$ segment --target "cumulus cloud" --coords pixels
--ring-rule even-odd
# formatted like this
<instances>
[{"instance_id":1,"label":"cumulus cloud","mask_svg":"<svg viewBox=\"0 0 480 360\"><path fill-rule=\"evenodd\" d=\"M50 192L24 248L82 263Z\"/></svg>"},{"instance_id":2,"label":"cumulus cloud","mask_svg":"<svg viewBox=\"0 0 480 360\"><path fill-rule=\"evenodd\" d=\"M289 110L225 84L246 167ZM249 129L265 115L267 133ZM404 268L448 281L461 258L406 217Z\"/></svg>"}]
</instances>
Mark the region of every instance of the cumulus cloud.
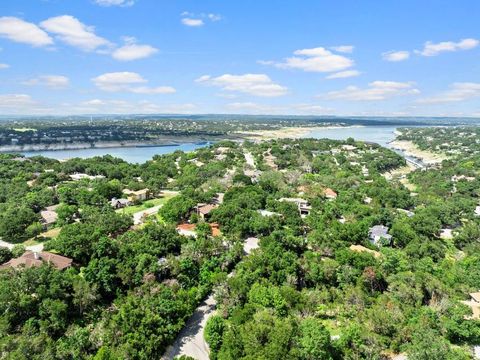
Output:
<instances>
[{"instance_id":1,"label":"cumulus cloud","mask_svg":"<svg viewBox=\"0 0 480 360\"><path fill-rule=\"evenodd\" d=\"M357 70L345 70L347 71L343 71L331 74L326 77L326 79L330 79L347 78L359 76L362 73Z\"/></svg>"},{"instance_id":2,"label":"cumulus cloud","mask_svg":"<svg viewBox=\"0 0 480 360\"><path fill-rule=\"evenodd\" d=\"M222 20L222 16L218 14L210 13L205 13L197 14L190 12L186 11L182 13L181 14L181 23L186 26L193 27L200 27L204 25L206 21L215 22Z\"/></svg>"},{"instance_id":3,"label":"cumulus cloud","mask_svg":"<svg viewBox=\"0 0 480 360\"><path fill-rule=\"evenodd\" d=\"M111 92L128 92L140 94L169 94L177 92L173 87L167 86L149 87L142 85L148 82L147 80L143 78L140 74L132 72L115 72L111 73L106 73L92 79L93 83L101 90Z\"/></svg>"},{"instance_id":4,"label":"cumulus cloud","mask_svg":"<svg viewBox=\"0 0 480 360\"><path fill-rule=\"evenodd\" d=\"M390 51L382 54L382 58L387 61L393 62L397 62L407 60L410 56L410 52L408 51Z\"/></svg>"},{"instance_id":5,"label":"cumulus cloud","mask_svg":"<svg viewBox=\"0 0 480 360\"><path fill-rule=\"evenodd\" d=\"M354 50L354 46L350 45L340 45L342 46L337 46L331 47L331 49L337 52L344 53L352 53Z\"/></svg>"},{"instance_id":6,"label":"cumulus cloud","mask_svg":"<svg viewBox=\"0 0 480 360\"><path fill-rule=\"evenodd\" d=\"M204 21L201 19L186 18L182 18L181 20L182 24L191 27L199 27L204 25Z\"/></svg>"},{"instance_id":7,"label":"cumulus cloud","mask_svg":"<svg viewBox=\"0 0 480 360\"><path fill-rule=\"evenodd\" d=\"M6 69L10 67L10 65L4 63L0 63L0 69Z\"/></svg>"},{"instance_id":8,"label":"cumulus cloud","mask_svg":"<svg viewBox=\"0 0 480 360\"><path fill-rule=\"evenodd\" d=\"M61 89L65 88L69 86L69 78L65 76L57 75L43 75L26 81L22 84L31 86L38 85L45 86L54 89Z\"/></svg>"},{"instance_id":9,"label":"cumulus cloud","mask_svg":"<svg viewBox=\"0 0 480 360\"><path fill-rule=\"evenodd\" d=\"M122 61L129 61L141 59L149 57L153 55L159 51L155 48L153 46L147 45L136 44L136 39L131 37L124 38L126 44L119 48L118 48L112 53L112 57L117 60Z\"/></svg>"},{"instance_id":10,"label":"cumulus cloud","mask_svg":"<svg viewBox=\"0 0 480 360\"><path fill-rule=\"evenodd\" d=\"M256 96L265 97L275 97L285 95L287 92L287 88L275 83L265 74L249 74L239 75L226 74L216 77L212 77L209 75L205 75L195 80L197 83L201 83L222 88L223 90L244 93Z\"/></svg>"},{"instance_id":11,"label":"cumulus cloud","mask_svg":"<svg viewBox=\"0 0 480 360\"><path fill-rule=\"evenodd\" d=\"M32 99L30 95L22 94L2 94L4 95L0 95L0 108L3 109L17 109L22 107L34 105L35 103Z\"/></svg>"},{"instance_id":12,"label":"cumulus cloud","mask_svg":"<svg viewBox=\"0 0 480 360\"><path fill-rule=\"evenodd\" d=\"M380 81L375 81L370 83L369 83L367 88L361 88L354 86L349 86L342 90L328 92L324 97L328 99L335 100L362 101L379 101L398 96L411 95L416 95L420 93L419 89L414 88L411 82Z\"/></svg>"},{"instance_id":13,"label":"cumulus cloud","mask_svg":"<svg viewBox=\"0 0 480 360\"><path fill-rule=\"evenodd\" d=\"M227 111L244 114L261 114L265 115L274 114L308 115L320 115L333 112L333 110L316 104L310 104L306 103L302 104L278 105L261 104L253 102L234 102L225 105Z\"/></svg>"},{"instance_id":14,"label":"cumulus cloud","mask_svg":"<svg viewBox=\"0 0 480 360\"><path fill-rule=\"evenodd\" d=\"M438 104L464 101L480 97L480 83L466 82L460 83L455 83L450 86L450 89L436 96L420 99L416 102L422 104Z\"/></svg>"},{"instance_id":15,"label":"cumulus cloud","mask_svg":"<svg viewBox=\"0 0 480 360\"><path fill-rule=\"evenodd\" d=\"M15 42L23 43L31 45L35 47L39 47L51 45L53 44L53 39L43 30L34 24L15 17L0 17L0 36Z\"/></svg>"},{"instance_id":16,"label":"cumulus cloud","mask_svg":"<svg viewBox=\"0 0 480 360\"><path fill-rule=\"evenodd\" d=\"M107 7L114 6L126 7L134 5L135 1L133 0L94 0L95 3L101 6Z\"/></svg>"},{"instance_id":17,"label":"cumulus cloud","mask_svg":"<svg viewBox=\"0 0 480 360\"><path fill-rule=\"evenodd\" d=\"M111 43L107 40L95 34L95 30L94 27L85 25L76 18L69 15L63 15L61 16L53 17L41 22L40 25L44 30L54 34L57 39L67 44L85 51L93 51L101 47L106 47L111 46Z\"/></svg>"},{"instance_id":18,"label":"cumulus cloud","mask_svg":"<svg viewBox=\"0 0 480 360\"><path fill-rule=\"evenodd\" d=\"M457 42L450 41L435 43L429 41L424 44L424 49L415 52L423 56L435 56L441 53L446 52L452 52L464 50L469 50L474 48L479 45L479 40L471 38L466 38L468 39L463 39Z\"/></svg>"},{"instance_id":19,"label":"cumulus cloud","mask_svg":"<svg viewBox=\"0 0 480 360\"><path fill-rule=\"evenodd\" d=\"M135 102L113 99L90 99L92 100L85 101L77 105L72 108L75 113L80 113L97 114L101 113L116 114L156 114L160 113L167 114L188 114L194 112L198 107L194 104L189 103L181 104L157 104L146 100L134 101Z\"/></svg>"},{"instance_id":20,"label":"cumulus cloud","mask_svg":"<svg viewBox=\"0 0 480 360\"><path fill-rule=\"evenodd\" d=\"M294 69L299 69L308 72L336 72L344 70L353 66L355 62L351 59L342 55L336 54L322 47L316 47L318 48L302 49L294 51L294 56L287 58L282 62L277 62L273 63L277 68Z\"/></svg>"}]
</instances>

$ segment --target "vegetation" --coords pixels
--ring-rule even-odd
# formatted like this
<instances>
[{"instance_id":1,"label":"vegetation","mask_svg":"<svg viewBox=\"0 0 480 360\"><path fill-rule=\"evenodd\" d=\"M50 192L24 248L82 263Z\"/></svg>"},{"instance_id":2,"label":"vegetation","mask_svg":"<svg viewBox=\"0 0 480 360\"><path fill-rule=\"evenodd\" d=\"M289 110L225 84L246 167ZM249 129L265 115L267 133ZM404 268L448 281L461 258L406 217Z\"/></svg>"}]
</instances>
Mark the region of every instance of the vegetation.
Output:
<instances>
[{"instance_id":1,"label":"vegetation","mask_svg":"<svg viewBox=\"0 0 480 360\"><path fill-rule=\"evenodd\" d=\"M470 359L473 344L480 344L480 320L469 319L472 310L461 302L472 292L480 290L480 218L474 214L480 195L480 155L468 150L434 168L411 172L406 179L416 190L412 192L398 178L387 180L383 174L405 165L403 157L377 145L364 142L302 139L239 144L227 140L191 153L178 152L160 156L138 166L108 156L91 159L73 159L61 162L40 157L25 159L15 155L0 155L0 238L15 244L35 235L42 209L57 204L59 235L45 242L46 249L74 259L74 266L60 271L49 265L15 270L9 268L0 270L0 353L4 359L157 359L174 340L194 310L212 290L215 294L217 313L208 321L204 335L214 359L387 359L391 354L406 353L409 359ZM149 200L126 210L114 211L109 200L120 197L126 188L133 190L149 188L156 199L167 189L181 192L169 200ZM153 205L161 205L162 223L152 216L141 226L133 226L132 213ZM392 239L369 240L369 230L376 225L386 226ZM196 223L196 237L179 236L174 226L184 222ZM244 239L258 236L261 245L248 256L241 254ZM213 204L217 202L205 220L195 211L196 204ZM0 250L1 262L6 262L24 249ZM74 181L69 177L76 172L100 177ZM222 235L214 236L206 221L218 223ZM299 198L309 205L303 214L293 199ZM246 164L245 153L252 154L256 167ZM351 250L350 245L362 245L365 251ZM450 138L454 143L457 129L451 129ZM444 229L452 229L452 237L444 236ZM223 201L218 201L218 193L224 194Z\"/></svg>"}]
</instances>

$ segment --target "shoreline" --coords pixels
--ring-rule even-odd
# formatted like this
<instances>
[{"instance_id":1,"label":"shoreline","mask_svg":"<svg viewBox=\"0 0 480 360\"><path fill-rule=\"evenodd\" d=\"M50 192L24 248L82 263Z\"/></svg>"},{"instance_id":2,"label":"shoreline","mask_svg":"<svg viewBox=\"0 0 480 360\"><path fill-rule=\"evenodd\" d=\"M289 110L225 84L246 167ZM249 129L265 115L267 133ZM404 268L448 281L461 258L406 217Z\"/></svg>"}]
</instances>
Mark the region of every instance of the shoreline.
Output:
<instances>
[{"instance_id":1,"label":"shoreline","mask_svg":"<svg viewBox=\"0 0 480 360\"><path fill-rule=\"evenodd\" d=\"M234 133L248 140L255 140L259 141L279 139L298 139L308 137L309 134L315 131L331 130L336 129L342 129L366 127L362 125L342 126L337 126L327 126L305 127L287 127L279 129L273 130L263 130L240 132Z\"/></svg>"},{"instance_id":2,"label":"shoreline","mask_svg":"<svg viewBox=\"0 0 480 360\"><path fill-rule=\"evenodd\" d=\"M173 140L168 140L155 142L129 141L115 141L109 142L87 143L57 144L53 144L49 145L45 144L16 145L0 146L0 153L17 153L32 152L55 151L82 150L89 149L99 149L122 148L161 147L180 146L184 144L195 144L201 142L209 142L218 141L218 139L208 139L191 137L193 138L181 138Z\"/></svg>"},{"instance_id":3,"label":"shoreline","mask_svg":"<svg viewBox=\"0 0 480 360\"><path fill-rule=\"evenodd\" d=\"M433 165L440 164L444 160L448 159L447 155L435 153L428 151L419 149L417 145L410 141L393 139L389 144L391 148L402 151L406 155L420 160L426 165Z\"/></svg>"}]
</instances>

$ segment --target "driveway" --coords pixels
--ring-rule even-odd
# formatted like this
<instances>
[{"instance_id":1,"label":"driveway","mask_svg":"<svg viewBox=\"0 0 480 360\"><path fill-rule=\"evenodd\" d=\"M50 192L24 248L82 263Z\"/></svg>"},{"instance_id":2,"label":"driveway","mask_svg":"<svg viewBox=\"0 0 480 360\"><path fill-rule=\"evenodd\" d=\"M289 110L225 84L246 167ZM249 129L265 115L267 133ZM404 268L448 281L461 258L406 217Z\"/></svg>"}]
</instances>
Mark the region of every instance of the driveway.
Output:
<instances>
[{"instance_id":1,"label":"driveway","mask_svg":"<svg viewBox=\"0 0 480 360\"><path fill-rule=\"evenodd\" d=\"M162 204L163 205L159 205L140 211L133 214L134 225L138 225L143 223L146 218L153 215L158 213L159 209L164 205Z\"/></svg>"},{"instance_id":2,"label":"driveway","mask_svg":"<svg viewBox=\"0 0 480 360\"><path fill-rule=\"evenodd\" d=\"M177 337L175 341L167 350L161 360L171 360L177 356L186 355L192 357L197 360L209 360L209 350L204 338L204 330L207 322L210 317L215 314L216 308L216 302L212 293L195 311L186 323L184 327ZM259 240L256 238L247 238L244 243L244 252L248 255L255 249L259 247ZM228 276L229 277L233 276L233 272L231 272Z\"/></svg>"},{"instance_id":3,"label":"driveway","mask_svg":"<svg viewBox=\"0 0 480 360\"><path fill-rule=\"evenodd\" d=\"M186 323L183 329L179 334L173 345L168 348L161 360L172 360L174 357L184 355L190 356L197 360L209 360L209 353L208 346L204 339L204 329L209 318L215 313L216 305L213 294L212 294L198 307Z\"/></svg>"}]
</instances>

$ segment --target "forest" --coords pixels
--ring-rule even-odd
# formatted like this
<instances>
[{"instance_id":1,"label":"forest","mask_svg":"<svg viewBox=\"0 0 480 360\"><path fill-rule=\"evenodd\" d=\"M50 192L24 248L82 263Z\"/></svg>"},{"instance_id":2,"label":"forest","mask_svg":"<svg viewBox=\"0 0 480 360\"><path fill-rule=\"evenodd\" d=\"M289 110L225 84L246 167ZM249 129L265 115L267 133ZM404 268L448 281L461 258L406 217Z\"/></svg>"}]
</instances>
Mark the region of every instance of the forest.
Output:
<instances>
[{"instance_id":1,"label":"forest","mask_svg":"<svg viewBox=\"0 0 480 360\"><path fill-rule=\"evenodd\" d=\"M403 129L401 136L428 151L446 151L450 157L437 167L409 170L403 156L378 145L349 139L345 141L308 139L253 142L221 141L190 153L180 151L155 157L144 164L132 164L110 156L60 161L39 157L26 158L16 154L0 154L0 239L11 247L0 247L1 264L22 256L29 247L41 245L45 251L72 259L72 265L60 271L47 261L39 266L2 266L0 272L0 359L160 359L200 303L212 292L218 307L207 323L204 335L210 350L210 358L219 360L256 359L394 359L401 354L411 360L460 360L473 358L473 346L480 345L480 318L469 296L480 291L480 156L476 139L465 140L465 133L479 131L471 128L441 128L444 138L429 136L433 128ZM131 199L125 209L114 209L112 200L124 197L126 189L133 191L148 189L150 199ZM153 209L156 203L158 211L137 220L128 209ZM260 245L248 255L243 251L246 238L257 238ZM54 205L57 220L47 226L42 214ZM178 230L183 228L196 228L190 236ZM377 237L376 229L385 229Z\"/></svg>"}]
</instances>

